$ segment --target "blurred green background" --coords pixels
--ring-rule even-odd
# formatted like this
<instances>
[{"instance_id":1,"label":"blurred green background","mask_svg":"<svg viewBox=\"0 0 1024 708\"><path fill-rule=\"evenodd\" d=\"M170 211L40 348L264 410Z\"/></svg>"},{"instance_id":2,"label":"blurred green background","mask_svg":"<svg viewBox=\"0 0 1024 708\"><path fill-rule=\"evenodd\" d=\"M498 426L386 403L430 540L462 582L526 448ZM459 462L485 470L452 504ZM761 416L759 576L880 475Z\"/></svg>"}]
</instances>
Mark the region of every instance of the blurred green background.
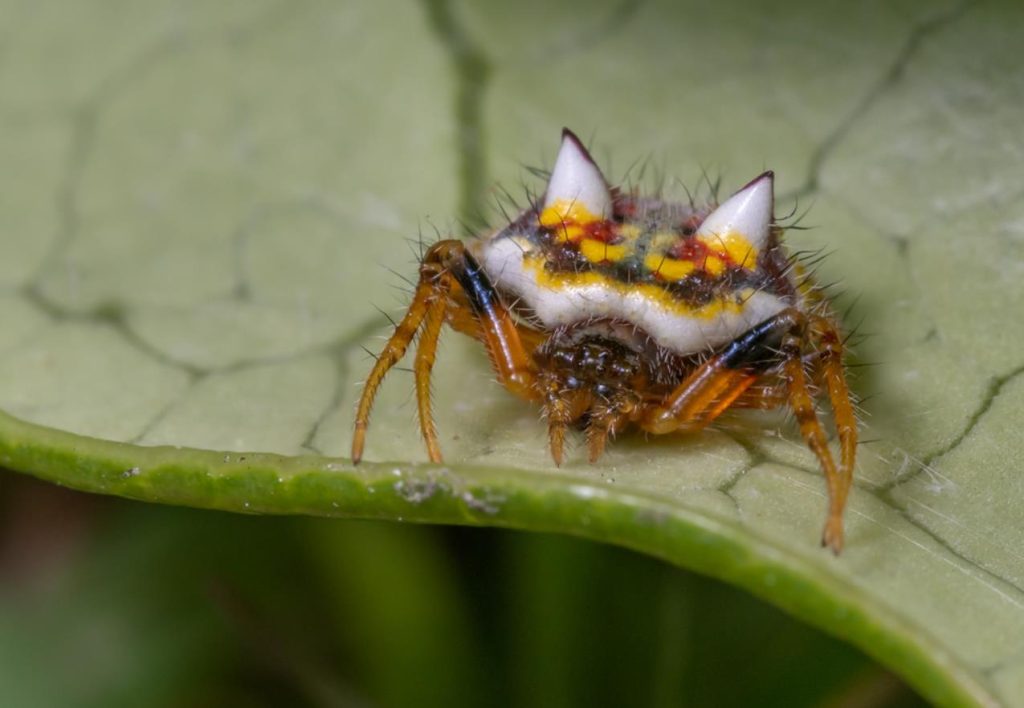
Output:
<instances>
[{"instance_id":1,"label":"blurred green background","mask_svg":"<svg viewBox=\"0 0 1024 708\"><path fill-rule=\"evenodd\" d=\"M255 517L155 506L76 493L6 473L0 477L0 690L4 706L660 706L825 706L839 708L924 705L904 684L855 650L797 622L739 590L631 552L571 538L480 529L406 526L392 523Z\"/></svg>"}]
</instances>

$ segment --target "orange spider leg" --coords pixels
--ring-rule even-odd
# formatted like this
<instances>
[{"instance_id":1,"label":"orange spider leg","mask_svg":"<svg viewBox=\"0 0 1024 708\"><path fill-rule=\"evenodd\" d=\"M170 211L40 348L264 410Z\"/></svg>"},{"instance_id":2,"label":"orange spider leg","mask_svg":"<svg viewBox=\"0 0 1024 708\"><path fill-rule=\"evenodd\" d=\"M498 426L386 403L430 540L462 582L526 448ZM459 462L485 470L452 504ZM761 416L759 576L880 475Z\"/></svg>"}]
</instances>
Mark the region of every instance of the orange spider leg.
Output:
<instances>
[{"instance_id":1,"label":"orange spider leg","mask_svg":"<svg viewBox=\"0 0 1024 708\"><path fill-rule=\"evenodd\" d=\"M695 421L700 427L705 427L717 418L734 404L737 399L744 394L757 379L756 375L739 371L725 371L720 377L721 381L717 382L717 395L709 400L709 404L701 413L699 419Z\"/></svg>"},{"instance_id":2,"label":"orange spider leg","mask_svg":"<svg viewBox=\"0 0 1024 708\"><path fill-rule=\"evenodd\" d=\"M591 409L590 413L591 417L586 431L587 435L590 462L597 462L602 455L609 437L615 435L631 418L637 410L637 401L629 397L617 400L613 400Z\"/></svg>"},{"instance_id":3,"label":"orange spider leg","mask_svg":"<svg viewBox=\"0 0 1024 708\"><path fill-rule=\"evenodd\" d=\"M841 551L843 543L842 519L849 487L849 483L839 471L827 443L827 438L821 424L807 381L801 354L804 344L801 335L791 334L783 341L784 363L784 372L789 388L789 405L799 425L802 437L818 459L825 473L829 499L829 514L823 534L822 545L828 545L836 555Z\"/></svg>"},{"instance_id":4,"label":"orange spider leg","mask_svg":"<svg viewBox=\"0 0 1024 708\"><path fill-rule=\"evenodd\" d=\"M591 396L585 391L564 391L562 379L554 376L538 376L526 350L533 352L546 339L546 335L523 325L516 324L507 309L502 306L490 309L477 302L491 296L496 303L496 295L481 296L475 283L460 278L461 291L453 291L453 306L449 310L448 321L458 330L485 342L501 384L524 399L543 402L548 425L549 448L556 465L562 465L567 427L584 414L591 401ZM471 308L475 316L469 317L467 307ZM501 346L491 345L496 339Z\"/></svg>"},{"instance_id":5,"label":"orange spider leg","mask_svg":"<svg viewBox=\"0 0 1024 708\"><path fill-rule=\"evenodd\" d=\"M757 376L746 371L727 368L720 355L706 361L680 384L665 402L648 410L640 422L641 427L648 432L662 434L678 431L694 431L705 427L726 409L756 380Z\"/></svg>"},{"instance_id":6,"label":"orange spider leg","mask_svg":"<svg viewBox=\"0 0 1024 708\"><path fill-rule=\"evenodd\" d=\"M554 376L545 377L541 386L543 390L544 412L548 422L549 434L549 446L552 457L557 466L562 465L565 435L569 425L585 413L591 401L591 394L585 390L563 391L563 381Z\"/></svg>"},{"instance_id":7,"label":"orange spider leg","mask_svg":"<svg viewBox=\"0 0 1024 708\"><path fill-rule=\"evenodd\" d=\"M482 339L486 346L491 363L500 383L513 393L527 400L539 400L536 372L520 336L520 330L511 314L503 304L487 276L461 241L443 241L434 246L447 245L452 273L464 293L472 312L478 320Z\"/></svg>"},{"instance_id":8,"label":"orange spider leg","mask_svg":"<svg viewBox=\"0 0 1024 708\"><path fill-rule=\"evenodd\" d=\"M843 544L843 515L853 476L858 436L857 423L851 393L848 386L842 361L842 338L835 324L825 317L816 316L811 319L811 330L820 343L822 354L821 370L828 392L840 446L840 465L834 479L829 478L829 491L830 501L829 516L823 534L822 543L838 553Z\"/></svg>"},{"instance_id":9,"label":"orange spider leg","mask_svg":"<svg viewBox=\"0 0 1024 708\"><path fill-rule=\"evenodd\" d=\"M788 392L785 382L770 384L753 385L736 398L731 407L736 408L769 410L781 407L787 404L789 399Z\"/></svg>"},{"instance_id":10,"label":"orange spider leg","mask_svg":"<svg viewBox=\"0 0 1024 708\"><path fill-rule=\"evenodd\" d=\"M462 288L445 273L450 282L446 291L448 295L447 301L439 300L432 304L424 319L414 366L416 392L421 429L431 462L440 463L442 459L431 407L431 392L430 379L441 329L446 320L457 331L487 343L488 328L482 325L473 313ZM532 339L526 339L529 334L540 334L517 326L520 337L532 351L535 346Z\"/></svg>"},{"instance_id":11,"label":"orange spider leg","mask_svg":"<svg viewBox=\"0 0 1024 708\"><path fill-rule=\"evenodd\" d=\"M449 305L447 313L447 322L456 331L485 343L484 331L479 321L473 312L466 294L456 283L449 296ZM518 322L515 326L520 340L527 351L532 352L546 339L547 335Z\"/></svg>"},{"instance_id":12,"label":"orange spider leg","mask_svg":"<svg viewBox=\"0 0 1024 708\"><path fill-rule=\"evenodd\" d=\"M765 366L778 358L773 345L787 332L802 324L802 316L790 308L748 330L692 372L662 403L647 410L640 422L641 427L648 432L660 434L681 430L697 430L703 428L729 408L760 376Z\"/></svg>"},{"instance_id":13,"label":"orange spider leg","mask_svg":"<svg viewBox=\"0 0 1024 708\"><path fill-rule=\"evenodd\" d=\"M352 461L358 463L362 456L369 417L377 391L385 375L403 357L416 333L423 328L414 366L420 425L431 461L440 462L441 456L430 406L430 379L440 330L446 318L455 319L468 329L466 304L449 303L449 296L460 288L476 320L473 334L484 341L498 380L511 391L525 398L539 398L532 363L519 336L519 329L477 263L459 241L445 240L434 244L425 254L420 270L420 278L409 308L382 351L369 375L357 408L352 447Z\"/></svg>"},{"instance_id":14,"label":"orange spider leg","mask_svg":"<svg viewBox=\"0 0 1024 708\"><path fill-rule=\"evenodd\" d=\"M431 303L424 317L418 346L415 354L414 373L417 402L421 431L427 448L429 459L438 464L442 459L431 408L431 374L435 359L437 345L441 329L444 323L447 306L445 299L439 298Z\"/></svg>"},{"instance_id":15,"label":"orange spider leg","mask_svg":"<svg viewBox=\"0 0 1024 708\"><path fill-rule=\"evenodd\" d=\"M415 336L428 312L439 298L443 304L443 296L438 281L440 275L434 268L435 264L425 261L421 269L421 275L411 303L405 315L396 327L377 359L364 385L363 391L357 407L351 452L353 463L358 463L362 456L369 419L374 400L380 385L388 371L403 357L410 343Z\"/></svg>"},{"instance_id":16,"label":"orange spider leg","mask_svg":"<svg viewBox=\"0 0 1024 708\"><path fill-rule=\"evenodd\" d=\"M838 554L843 546L843 514L851 486L857 440L856 419L842 364L842 342L836 327L829 319L817 315L809 321L799 310L788 309L743 334L689 375L662 404L647 410L640 422L645 430L655 433L702 428L732 405L770 408L787 402L798 422L802 436L824 470L829 498L829 513L821 542ZM809 335L822 352L815 366L826 383L840 441L840 466L836 465L815 406L804 368ZM764 368L781 360L784 382L749 390ZM773 346L781 337L781 347Z\"/></svg>"}]
</instances>

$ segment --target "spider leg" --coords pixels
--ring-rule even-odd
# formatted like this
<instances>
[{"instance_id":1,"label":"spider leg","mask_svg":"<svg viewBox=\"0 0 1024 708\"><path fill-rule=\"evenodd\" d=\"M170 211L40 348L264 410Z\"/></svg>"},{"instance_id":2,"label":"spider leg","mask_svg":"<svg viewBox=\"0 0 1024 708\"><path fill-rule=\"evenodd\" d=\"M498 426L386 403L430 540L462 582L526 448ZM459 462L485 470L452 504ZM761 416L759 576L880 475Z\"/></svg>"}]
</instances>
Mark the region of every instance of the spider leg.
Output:
<instances>
[{"instance_id":1,"label":"spider leg","mask_svg":"<svg viewBox=\"0 0 1024 708\"><path fill-rule=\"evenodd\" d=\"M455 287L450 294L447 315L447 322L454 330L485 343L484 331L479 320L473 311L465 292L459 287ZM527 351L533 351L547 338L546 334L517 322L515 326L521 341Z\"/></svg>"},{"instance_id":2,"label":"spider leg","mask_svg":"<svg viewBox=\"0 0 1024 708\"><path fill-rule=\"evenodd\" d=\"M591 398L580 391L565 391L561 378L537 373L527 351L533 352L545 339L547 335L515 322L500 302L483 273L470 270L459 281L460 286L453 290L447 321L457 330L484 342L491 358L492 364L500 382L520 397L541 402L548 425L549 448L554 461L559 467L563 460L566 433L569 425L585 412Z\"/></svg>"},{"instance_id":3,"label":"spider leg","mask_svg":"<svg viewBox=\"0 0 1024 708\"><path fill-rule=\"evenodd\" d=\"M637 409L637 402L632 396L622 395L607 401L603 401L598 405L591 408L589 424L586 431L589 450L589 459L592 463L597 462L602 455L609 437L613 436L627 424Z\"/></svg>"},{"instance_id":4,"label":"spider leg","mask_svg":"<svg viewBox=\"0 0 1024 708\"><path fill-rule=\"evenodd\" d=\"M843 533L842 518L849 490L852 461L850 470L837 468L817 412L804 369L804 364L801 354L806 342L803 335L794 333L787 336L782 345L784 359L783 370L789 386L789 405L799 425L802 437L818 459L825 473L829 502L829 512L822 538L822 545L827 545L836 555L841 551L843 543Z\"/></svg>"},{"instance_id":5,"label":"spider leg","mask_svg":"<svg viewBox=\"0 0 1024 708\"><path fill-rule=\"evenodd\" d=\"M768 410L786 406L789 400L787 384L785 380L778 380L778 375L774 374L753 385L737 398L731 407L736 408ZM821 353L813 351L805 352L803 356L805 364L810 371L815 386L825 386L821 364Z\"/></svg>"},{"instance_id":6,"label":"spider leg","mask_svg":"<svg viewBox=\"0 0 1024 708\"><path fill-rule=\"evenodd\" d=\"M641 427L649 432L658 433L702 428L732 405L765 408L788 404L799 424L802 437L817 458L825 474L829 500L829 513L821 542L838 555L843 545L843 515L852 482L858 431L853 406L842 363L842 339L835 324L828 318L816 315L809 318L792 307L749 330L695 370L662 403L647 410L640 420ZM840 463L837 467L816 409L805 369L808 350L821 354L810 358L815 375L824 380L834 413L840 445ZM751 388L759 376L781 362L782 383Z\"/></svg>"},{"instance_id":7,"label":"spider leg","mask_svg":"<svg viewBox=\"0 0 1024 708\"><path fill-rule=\"evenodd\" d=\"M489 278L461 241L444 241L434 245L448 244L450 268L453 276L463 292L479 325L479 338L484 342L494 370L500 383L516 395L528 400L539 400L538 383L534 365L524 346L519 327L501 300Z\"/></svg>"},{"instance_id":8,"label":"spider leg","mask_svg":"<svg viewBox=\"0 0 1024 708\"><path fill-rule=\"evenodd\" d=\"M843 339L834 321L818 315L811 318L810 325L811 332L816 338L822 353L820 364L821 374L825 382L834 416L840 449L840 464L834 479L829 479L830 506L828 519L823 534L822 542L838 554L843 544L843 513L852 482L858 436L857 422L851 393L846 380L842 359L843 349Z\"/></svg>"},{"instance_id":9,"label":"spider leg","mask_svg":"<svg viewBox=\"0 0 1024 708\"><path fill-rule=\"evenodd\" d=\"M787 333L803 326L803 316L795 309L787 309L759 324L742 334L696 369L661 403L648 409L640 420L641 427L648 432L660 434L681 430L697 430L706 426L734 403L766 370L779 362L778 344Z\"/></svg>"},{"instance_id":10,"label":"spider leg","mask_svg":"<svg viewBox=\"0 0 1024 708\"><path fill-rule=\"evenodd\" d=\"M523 398L542 402L544 416L547 420L549 448L553 459L558 467L563 463L566 432L571 424L586 412L590 397L579 391L566 391L560 378L548 375L534 373L524 351L522 360L518 367L520 371L527 372L530 379L525 386L509 385L510 377L503 375L503 369L512 368L493 365L500 382ZM488 341L488 328L481 325L483 320L474 313L470 301L462 288L457 287L453 291L447 317L449 323L454 329L484 342L491 351ZM520 324L513 324L511 331L528 351L533 352L545 339L545 334ZM500 352L508 351L509 347L501 347ZM510 340L512 335L504 335Z\"/></svg>"},{"instance_id":11,"label":"spider leg","mask_svg":"<svg viewBox=\"0 0 1024 708\"><path fill-rule=\"evenodd\" d=\"M440 298L431 302L424 317L418 345L415 355L414 366L414 375L418 410L421 432L424 439L431 462L440 463L442 459L431 408L431 374L435 359L438 340L445 317L447 306L445 299Z\"/></svg>"},{"instance_id":12,"label":"spider leg","mask_svg":"<svg viewBox=\"0 0 1024 708\"><path fill-rule=\"evenodd\" d=\"M365 438L372 406L380 385L388 371L403 357L410 343L415 336L428 312L437 300L443 303L443 293L439 279L440 274L425 259L412 301L405 315L395 328L376 361L366 381L357 407L351 451L352 461L357 464L361 459L365 443Z\"/></svg>"},{"instance_id":13,"label":"spider leg","mask_svg":"<svg viewBox=\"0 0 1024 708\"><path fill-rule=\"evenodd\" d=\"M563 382L558 377L549 375L542 378L541 387L543 391L543 410L548 422L549 436L549 446L552 457L557 466L562 465L565 437L568 426L585 413L591 398L589 393L581 390L567 391L563 389Z\"/></svg>"},{"instance_id":14,"label":"spider leg","mask_svg":"<svg viewBox=\"0 0 1024 708\"><path fill-rule=\"evenodd\" d=\"M731 407L736 408L768 410L778 408L787 404L789 399L787 386L784 381L768 384L756 384L751 386L735 399Z\"/></svg>"},{"instance_id":15,"label":"spider leg","mask_svg":"<svg viewBox=\"0 0 1024 708\"><path fill-rule=\"evenodd\" d=\"M591 416L586 431L589 453L589 461L593 463L598 461L603 454L608 439L614 432L613 428L622 417L612 406L602 406L599 408L591 411Z\"/></svg>"},{"instance_id":16,"label":"spider leg","mask_svg":"<svg viewBox=\"0 0 1024 708\"><path fill-rule=\"evenodd\" d=\"M436 243L425 253L420 269L420 276L411 304L382 351L368 377L357 407L352 446L352 462L358 463L363 453L370 413L381 382L388 372L405 354L413 338L422 329L414 363L418 409L421 429L431 461L440 462L441 456L431 410L430 379L440 331L446 319L459 329L479 338L485 345L499 382L521 397L535 400L540 398L533 366L520 337L520 330L480 266L460 241L444 240Z\"/></svg>"}]
</instances>

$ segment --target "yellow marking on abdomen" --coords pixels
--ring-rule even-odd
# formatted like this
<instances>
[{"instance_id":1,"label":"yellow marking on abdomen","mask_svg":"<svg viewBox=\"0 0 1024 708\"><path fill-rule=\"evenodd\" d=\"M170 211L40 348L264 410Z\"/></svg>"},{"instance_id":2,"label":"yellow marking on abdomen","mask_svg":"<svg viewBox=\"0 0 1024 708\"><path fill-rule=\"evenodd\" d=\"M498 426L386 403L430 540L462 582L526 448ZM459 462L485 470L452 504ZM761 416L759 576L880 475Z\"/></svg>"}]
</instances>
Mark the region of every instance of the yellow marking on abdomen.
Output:
<instances>
[{"instance_id":1,"label":"yellow marking on abdomen","mask_svg":"<svg viewBox=\"0 0 1024 708\"><path fill-rule=\"evenodd\" d=\"M726 234L716 234L712 236L703 236L699 239L710 248L725 255L734 263L740 267L752 270L756 267L758 252L748 239L738 232L730 232Z\"/></svg>"},{"instance_id":2,"label":"yellow marking on abdomen","mask_svg":"<svg viewBox=\"0 0 1024 708\"><path fill-rule=\"evenodd\" d=\"M713 255L709 255L704 258L701 269L714 276L718 276L725 272L726 266L725 261L720 257Z\"/></svg>"},{"instance_id":3,"label":"yellow marking on abdomen","mask_svg":"<svg viewBox=\"0 0 1024 708\"><path fill-rule=\"evenodd\" d=\"M621 260L629 254L630 250L627 246L608 244L597 239L583 238L579 244L580 253L592 263L617 262Z\"/></svg>"},{"instance_id":4,"label":"yellow marking on abdomen","mask_svg":"<svg viewBox=\"0 0 1024 708\"><path fill-rule=\"evenodd\" d=\"M663 254L649 254L644 261L645 267L660 278L669 281L676 281L682 279L691 273L696 269L696 265L692 262L687 260L673 259Z\"/></svg>"},{"instance_id":5,"label":"yellow marking on abdomen","mask_svg":"<svg viewBox=\"0 0 1024 708\"><path fill-rule=\"evenodd\" d=\"M539 223L543 226L553 230L560 241L565 242L577 242L583 237L582 225L600 221L601 217L592 213L577 201L563 200L558 200L551 205L544 209L539 216Z\"/></svg>"}]
</instances>

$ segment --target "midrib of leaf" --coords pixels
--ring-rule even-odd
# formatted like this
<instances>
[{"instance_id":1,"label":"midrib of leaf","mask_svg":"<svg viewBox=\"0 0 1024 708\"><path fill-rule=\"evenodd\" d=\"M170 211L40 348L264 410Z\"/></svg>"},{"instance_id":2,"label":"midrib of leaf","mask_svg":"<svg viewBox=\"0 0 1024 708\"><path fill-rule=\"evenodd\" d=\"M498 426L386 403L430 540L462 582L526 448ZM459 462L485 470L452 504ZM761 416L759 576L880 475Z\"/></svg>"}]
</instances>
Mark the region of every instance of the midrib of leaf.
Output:
<instances>
[{"instance_id":1,"label":"midrib of leaf","mask_svg":"<svg viewBox=\"0 0 1024 708\"><path fill-rule=\"evenodd\" d=\"M483 121L483 99L491 69L490 61L481 47L474 43L458 21L448 0L421 0L431 27L439 41L448 53L456 81L453 111L458 134L458 182L460 186L458 212L463 228L470 234L485 224L484 193L488 180L485 157L485 139Z\"/></svg>"}]
</instances>

